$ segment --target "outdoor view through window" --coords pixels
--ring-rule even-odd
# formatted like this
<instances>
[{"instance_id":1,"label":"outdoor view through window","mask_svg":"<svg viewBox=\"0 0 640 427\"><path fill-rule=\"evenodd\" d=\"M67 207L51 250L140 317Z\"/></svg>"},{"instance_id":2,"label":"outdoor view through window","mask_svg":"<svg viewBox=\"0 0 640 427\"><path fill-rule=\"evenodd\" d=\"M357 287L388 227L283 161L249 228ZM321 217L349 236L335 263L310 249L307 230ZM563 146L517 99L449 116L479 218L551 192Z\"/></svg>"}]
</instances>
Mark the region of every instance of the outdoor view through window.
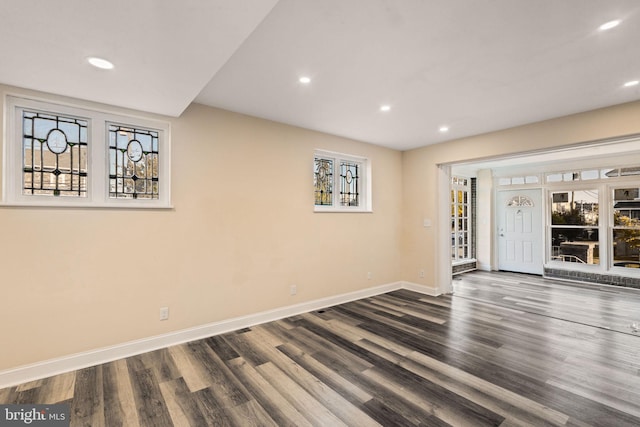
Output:
<instances>
[{"instance_id":1,"label":"outdoor view through window","mask_svg":"<svg viewBox=\"0 0 640 427\"><path fill-rule=\"evenodd\" d=\"M556 192L552 193L551 220L551 254L552 260L588 264L600 264L599 243L599 207L597 190L581 190L577 191Z\"/></svg>"}]
</instances>

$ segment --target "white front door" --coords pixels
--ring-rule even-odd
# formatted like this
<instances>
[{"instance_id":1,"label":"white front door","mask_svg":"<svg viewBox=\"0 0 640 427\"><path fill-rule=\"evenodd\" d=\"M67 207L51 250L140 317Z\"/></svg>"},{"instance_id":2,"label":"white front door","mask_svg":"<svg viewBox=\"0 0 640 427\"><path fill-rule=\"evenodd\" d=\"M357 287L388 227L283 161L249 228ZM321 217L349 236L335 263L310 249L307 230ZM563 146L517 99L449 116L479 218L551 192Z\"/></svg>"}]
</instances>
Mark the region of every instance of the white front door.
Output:
<instances>
[{"instance_id":1,"label":"white front door","mask_svg":"<svg viewBox=\"0 0 640 427\"><path fill-rule=\"evenodd\" d=\"M529 189L527 190L519 190L497 191L496 208L498 231L498 266L499 270L527 273L543 274L543 251L542 244L543 238L542 215L542 191L538 189Z\"/></svg>"}]
</instances>

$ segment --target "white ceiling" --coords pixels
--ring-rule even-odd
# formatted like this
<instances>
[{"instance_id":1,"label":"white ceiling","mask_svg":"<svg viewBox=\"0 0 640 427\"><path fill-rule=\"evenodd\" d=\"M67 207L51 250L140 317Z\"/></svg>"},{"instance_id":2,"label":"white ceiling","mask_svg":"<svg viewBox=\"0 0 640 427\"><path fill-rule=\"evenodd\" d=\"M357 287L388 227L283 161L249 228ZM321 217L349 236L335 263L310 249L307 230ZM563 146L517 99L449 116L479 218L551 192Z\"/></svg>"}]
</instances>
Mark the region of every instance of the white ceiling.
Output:
<instances>
[{"instance_id":1,"label":"white ceiling","mask_svg":"<svg viewBox=\"0 0 640 427\"><path fill-rule=\"evenodd\" d=\"M62 0L0 0L0 83L6 84L150 112L174 116L180 115L204 87L236 51L276 3L277 0ZM95 69L86 62L88 56L102 57L114 63L115 69L108 71Z\"/></svg>"},{"instance_id":2,"label":"white ceiling","mask_svg":"<svg viewBox=\"0 0 640 427\"><path fill-rule=\"evenodd\" d=\"M640 79L640 0L188 0L176 1L162 0L3 0L0 4L0 82L17 86L178 117L192 101L403 150L420 146L640 99L640 86L623 88L624 82ZM91 68L84 59L92 54L112 60L117 67L109 72ZM605 32L598 31L598 25L613 19L622 19L620 26ZM313 78L309 86L297 82L301 74ZM437 132L442 124L451 127L447 135ZM378 111L381 104L390 104L390 112Z\"/></svg>"}]
</instances>

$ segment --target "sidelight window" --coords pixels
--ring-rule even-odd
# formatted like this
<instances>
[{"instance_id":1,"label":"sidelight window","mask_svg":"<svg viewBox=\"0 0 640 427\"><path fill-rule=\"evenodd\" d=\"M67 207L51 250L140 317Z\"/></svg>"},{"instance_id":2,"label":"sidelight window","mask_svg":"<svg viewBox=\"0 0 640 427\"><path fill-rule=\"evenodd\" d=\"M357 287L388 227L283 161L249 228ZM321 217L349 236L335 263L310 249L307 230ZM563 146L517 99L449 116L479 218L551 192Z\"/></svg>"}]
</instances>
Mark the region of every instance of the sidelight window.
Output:
<instances>
[{"instance_id":1,"label":"sidelight window","mask_svg":"<svg viewBox=\"0 0 640 427\"><path fill-rule=\"evenodd\" d=\"M452 261L458 261L472 258L472 236L471 229L472 224L471 193L470 180L467 178L452 176L451 199L451 227Z\"/></svg>"}]
</instances>

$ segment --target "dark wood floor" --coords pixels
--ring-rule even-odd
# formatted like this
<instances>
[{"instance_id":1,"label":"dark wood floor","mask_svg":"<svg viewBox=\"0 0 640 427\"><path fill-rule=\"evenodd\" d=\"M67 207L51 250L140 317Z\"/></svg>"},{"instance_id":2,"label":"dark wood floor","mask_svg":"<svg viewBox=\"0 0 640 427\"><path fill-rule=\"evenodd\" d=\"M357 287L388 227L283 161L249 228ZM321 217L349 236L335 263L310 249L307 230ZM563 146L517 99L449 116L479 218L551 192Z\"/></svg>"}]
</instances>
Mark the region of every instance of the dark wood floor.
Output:
<instances>
[{"instance_id":1,"label":"dark wood floor","mask_svg":"<svg viewBox=\"0 0 640 427\"><path fill-rule=\"evenodd\" d=\"M611 318L610 324L628 322L629 309L640 315L638 299L621 299L619 309L606 292L582 292L556 294L556 284L524 275L472 273L456 279L456 294L436 298L402 290L314 312L41 380L0 391L0 403L67 403L71 406L72 426L269 426L371 426L473 426L496 425L640 426L640 336L592 325L581 316L581 307L588 308L588 317L596 319L599 305L603 307L602 317ZM571 315L563 321L564 311Z\"/></svg>"}]
</instances>

